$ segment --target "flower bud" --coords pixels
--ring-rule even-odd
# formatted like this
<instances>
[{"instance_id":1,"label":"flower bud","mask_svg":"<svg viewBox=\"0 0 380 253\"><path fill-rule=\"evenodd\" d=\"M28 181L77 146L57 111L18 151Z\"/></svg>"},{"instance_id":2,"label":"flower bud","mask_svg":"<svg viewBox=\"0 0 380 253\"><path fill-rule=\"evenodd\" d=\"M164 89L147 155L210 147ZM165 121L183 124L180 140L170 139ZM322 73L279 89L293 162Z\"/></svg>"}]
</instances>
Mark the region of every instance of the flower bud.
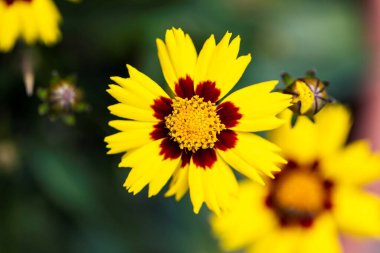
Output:
<instances>
[{"instance_id":1,"label":"flower bud","mask_svg":"<svg viewBox=\"0 0 380 253\"><path fill-rule=\"evenodd\" d=\"M286 73L282 75L283 80L286 86L282 93L291 94L293 97L292 103L294 104L289 108L297 115L305 115L312 119L312 117L316 114L328 103L332 102L333 100L327 93L328 82L322 81L316 77L314 71L308 71L305 77L299 78L294 80L290 75Z\"/></svg>"},{"instance_id":2,"label":"flower bud","mask_svg":"<svg viewBox=\"0 0 380 253\"><path fill-rule=\"evenodd\" d=\"M64 78L60 78L58 75L54 75L50 84L49 88L40 88L38 92L39 97L43 103L39 107L39 111L41 115L47 114L53 121L57 118L62 118L67 124L71 125L75 123L75 118L73 114L89 110L89 106L83 102L83 94L82 90L78 88L75 84L75 79L71 77Z\"/></svg>"}]
</instances>

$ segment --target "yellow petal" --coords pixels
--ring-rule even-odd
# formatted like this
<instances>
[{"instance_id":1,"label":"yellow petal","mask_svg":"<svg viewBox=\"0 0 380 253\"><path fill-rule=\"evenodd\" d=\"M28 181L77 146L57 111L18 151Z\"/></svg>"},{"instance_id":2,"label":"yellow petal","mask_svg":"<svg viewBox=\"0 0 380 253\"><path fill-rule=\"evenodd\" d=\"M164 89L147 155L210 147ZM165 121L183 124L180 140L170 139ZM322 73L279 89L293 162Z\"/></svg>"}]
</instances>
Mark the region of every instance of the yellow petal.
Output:
<instances>
[{"instance_id":1,"label":"yellow petal","mask_svg":"<svg viewBox=\"0 0 380 253\"><path fill-rule=\"evenodd\" d=\"M194 77L195 66L197 59L197 53L192 41L189 35L184 33L181 29L172 28L172 29L166 31L165 42L159 39L157 39L158 56L160 61L161 67L165 78L170 88L174 91L174 87L176 82L181 78L185 78L187 75L193 79Z\"/></svg>"},{"instance_id":2,"label":"yellow petal","mask_svg":"<svg viewBox=\"0 0 380 253\"><path fill-rule=\"evenodd\" d=\"M136 194L149 184L149 196L155 195L159 192L169 179L181 160L179 159L168 159L164 160L163 156L159 155L161 140L157 140L149 143L137 149L130 152L123 156L122 161L119 165L121 167L130 167L132 168L124 184L128 191Z\"/></svg>"},{"instance_id":3,"label":"yellow petal","mask_svg":"<svg viewBox=\"0 0 380 253\"><path fill-rule=\"evenodd\" d=\"M315 117L315 123L311 122L306 116L299 116L294 127L290 124L292 112L288 110L281 114L281 118L285 119L288 122L281 127L270 132L269 139L274 142L282 148L284 155L287 159L296 161L302 164L309 164L324 157L335 154L344 143L346 139L351 124L349 112L344 106L336 104L329 104L322 109Z\"/></svg>"},{"instance_id":4,"label":"yellow petal","mask_svg":"<svg viewBox=\"0 0 380 253\"><path fill-rule=\"evenodd\" d=\"M236 196L238 192L238 185L235 177L228 165L219 157L218 158L214 165L211 169L204 169L202 174L203 178L203 184L205 196L205 202L208 207L212 211L217 215L220 215L229 209L233 200Z\"/></svg>"},{"instance_id":5,"label":"yellow petal","mask_svg":"<svg viewBox=\"0 0 380 253\"><path fill-rule=\"evenodd\" d=\"M299 94L295 101L292 102L294 103L301 102L301 109L300 107L301 114L303 114L307 112L312 106L314 102L314 95L310 88L307 86L305 82L297 80L295 84L296 85L296 89Z\"/></svg>"},{"instance_id":6,"label":"yellow petal","mask_svg":"<svg viewBox=\"0 0 380 253\"><path fill-rule=\"evenodd\" d=\"M158 164L154 165L157 166L157 172L150 182L148 196L151 197L158 194L164 186L169 180L173 174L175 170L179 167L181 159L170 160L172 159L167 159L162 161Z\"/></svg>"},{"instance_id":7,"label":"yellow petal","mask_svg":"<svg viewBox=\"0 0 380 253\"><path fill-rule=\"evenodd\" d=\"M108 143L107 148L109 148L108 154L113 154L127 151L144 145L152 141L150 134L153 131L154 127L153 128L154 123L150 123L143 122L146 124L140 124L145 127L141 128L129 129L109 136L104 139ZM131 122L125 121L121 121L124 123L129 123Z\"/></svg>"},{"instance_id":8,"label":"yellow petal","mask_svg":"<svg viewBox=\"0 0 380 253\"><path fill-rule=\"evenodd\" d=\"M315 117L316 122L315 126L317 130L318 146L318 152L320 157L327 156L325 155L333 154L342 147L345 143L350 130L352 124L351 120L351 116L348 108L340 104L327 104Z\"/></svg>"},{"instance_id":9,"label":"yellow petal","mask_svg":"<svg viewBox=\"0 0 380 253\"><path fill-rule=\"evenodd\" d=\"M238 197L232 204L232 208L221 216L212 215L210 222L215 235L219 240L221 245L224 250L236 250L250 245L273 229L276 225L277 221L275 216L265 204L265 199L268 193L268 189L253 183L245 181L240 186Z\"/></svg>"},{"instance_id":10,"label":"yellow petal","mask_svg":"<svg viewBox=\"0 0 380 253\"><path fill-rule=\"evenodd\" d=\"M54 3L50 0L36 0L31 3L33 10L33 20L34 18L39 31L39 36L45 44L50 45L56 42L60 39L61 35L59 28L59 24L61 20L60 14L57 8Z\"/></svg>"},{"instance_id":11,"label":"yellow petal","mask_svg":"<svg viewBox=\"0 0 380 253\"><path fill-rule=\"evenodd\" d=\"M127 64L127 67L130 77L135 83L132 83L130 87L126 84L123 86L134 90L139 88L139 86L143 87L148 94L148 92L151 94L156 97L164 96L165 97L169 97L166 93L159 85L146 75L139 71L135 68L130 65Z\"/></svg>"},{"instance_id":12,"label":"yellow petal","mask_svg":"<svg viewBox=\"0 0 380 253\"><path fill-rule=\"evenodd\" d=\"M6 52L12 49L17 39L21 32L21 27L17 8L9 8L2 2L0 2L0 51L2 51Z\"/></svg>"},{"instance_id":13,"label":"yellow petal","mask_svg":"<svg viewBox=\"0 0 380 253\"><path fill-rule=\"evenodd\" d=\"M258 172L256 168L253 167L241 158L234 153L230 148L229 150L225 151L218 150L218 153L222 158L225 161L236 170L240 173L252 180L262 185L266 185L265 184L261 176Z\"/></svg>"},{"instance_id":14,"label":"yellow petal","mask_svg":"<svg viewBox=\"0 0 380 253\"><path fill-rule=\"evenodd\" d=\"M267 234L266 234L252 245L253 246L248 249L248 253L291 253L300 252L302 251L297 251L300 240L302 234L300 230L296 228L291 228L289 229L275 229Z\"/></svg>"},{"instance_id":15,"label":"yellow petal","mask_svg":"<svg viewBox=\"0 0 380 253\"><path fill-rule=\"evenodd\" d=\"M165 194L166 197L174 196L175 194L175 199L178 201L182 198L187 191L189 187L188 181L189 173L189 166L188 166L181 168L177 168L177 169L174 173L173 178L171 182L168 190Z\"/></svg>"},{"instance_id":16,"label":"yellow petal","mask_svg":"<svg viewBox=\"0 0 380 253\"><path fill-rule=\"evenodd\" d=\"M154 99L158 97L149 96L147 93L142 93L134 92L116 85L114 85L110 84L108 89L107 92L118 101L124 104L150 111L151 109L152 111L151 107L154 103ZM114 78L112 79L116 80L118 79Z\"/></svg>"},{"instance_id":17,"label":"yellow petal","mask_svg":"<svg viewBox=\"0 0 380 253\"><path fill-rule=\"evenodd\" d=\"M287 162L276 153L279 152L279 148L275 145L256 135L248 133L239 133L238 131L237 136L238 139L235 147L226 151L217 150L218 152L223 159L238 171L251 179L263 184L265 184L261 176L264 174L270 177L273 177L273 172L280 171L279 165Z\"/></svg>"},{"instance_id":18,"label":"yellow petal","mask_svg":"<svg viewBox=\"0 0 380 253\"><path fill-rule=\"evenodd\" d=\"M146 110L142 109L129 105L121 103L117 103L119 104L112 105L108 107L108 108L113 115L127 119L131 119L135 120L144 121L156 122L159 120L158 119L154 117L154 113L153 110Z\"/></svg>"},{"instance_id":19,"label":"yellow petal","mask_svg":"<svg viewBox=\"0 0 380 253\"><path fill-rule=\"evenodd\" d=\"M333 197L333 208L334 216L340 230L347 234L359 236L370 236L379 238L380 234L380 198L371 194L355 188L346 186L338 186L334 188Z\"/></svg>"},{"instance_id":20,"label":"yellow petal","mask_svg":"<svg viewBox=\"0 0 380 253\"><path fill-rule=\"evenodd\" d=\"M203 178L202 177L203 169L199 167L196 167L194 163L191 160L189 167L189 179L188 177L189 183L189 187L190 197L193 207L193 209L194 213L198 214L201 207L204 201L204 199Z\"/></svg>"},{"instance_id":21,"label":"yellow petal","mask_svg":"<svg viewBox=\"0 0 380 253\"><path fill-rule=\"evenodd\" d=\"M342 183L360 185L371 183L380 178L380 155L371 151L369 143L366 141L362 140L360 141L356 141L346 147L346 148L323 160L321 167L326 177Z\"/></svg>"},{"instance_id":22,"label":"yellow petal","mask_svg":"<svg viewBox=\"0 0 380 253\"><path fill-rule=\"evenodd\" d=\"M304 229L302 236L299 240L299 252L316 253L322 253L320 252L329 253L341 253L342 251L339 240L339 235L335 224L333 219L330 214L325 214L320 216L314 221L313 226L308 229Z\"/></svg>"},{"instance_id":23,"label":"yellow petal","mask_svg":"<svg viewBox=\"0 0 380 253\"><path fill-rule=\"evenodd\" d=\"M312 163L316 160L318 155L317 146L317 141L316 130L314 124L309 119L304 116L298 117L296 124L293 128L291 125L290 120L292 113L290 110L287 110L280 115L286 120L286 124L274 130L269 133L269 139L279 146L282 150L283 155L289 160L296 161L301 164L308 164Z\"/></svg>"},{"instance_id":24,"label":"yellow petal","mask_svg":"<svg viewBox=\"0 0 380 253\"><path fill-rule=\"evenodd\" d=\"M142 108L150 109L150 107L154 102L154 100L160 97L169 97L163 90L160 86L147 76L131 66L127 65L130 77L128 78L116 77L111 77L111 81L112 80L120 86L114 85L110 85L110 89L107 91L120 102Z\"/></svg>"},{"instance_id":25,"label":"yellow petal","mask_svg":"<svg viewBox=\"0 0 380 253\"><path fill-rule=\"evenodd\" d=\"M35 16L34 8L32 8L36 5L32 3L25 3L21 4L18 4L21 32L23 37L27 44L32 44L38 39L39 33L38 23L34 21L34 14Z\"/></svg>"},{"instance_id":26,"label":"yellow petal","mask_svg":"<svg viewBox=\"0 0 380 253\"><path fill-rule=\"evenodd\" d=\"M146 129L150 129L152 128L154 124L151 122L145 122L129 120L114 120L109 122L109 125L114 128L120 131L126 131L124 132L135 130Z\"/></svg>"},{"instance_id":27,"label":"yellow petal","mask_svg":"<svg viewBox=\"0 0 380 253\"><path fill-rule=\"evenodd\" d=\"M202 81L206 81L208 80L216 83L217 88L221 89L221 98L225 96L235 85L239 80L243 74L247 66L251 60L251 56L252 55L248 54L244 56L237 57L240 45L240 37L238 36L233 39L230 44L231 33L227 32L220 42L214 47L211 40L210 44L204 47L202 50L214 51L213 52L210 60L209 58L210 52L201 52L200 54L207 55L204 60L200 61L199 64L205 65L206 62L209 62L209 66L206 74L203 72L198 75L197 80ZM200 67L195 68L199 69Z\"/></svg>"},{"instance_id":28,"label":"yellow petal","mask_svg":"<svg viewBox=\"0 0 380 253\"><path fill-rule=\"evenodd\" d=\"M235 92L228 96L223 102L227 101L232 102L235 106L239 107L239 111L242 115L242 117L239 121L238 125L233 128L233 130L250 132L257 131L264 131L273 129L278 127L284 122L275 116L291 105L291 96L276 92L271 92L275 87L279 81L269 81L246 87Z\"/></svg>"},{"instance_id":29,"label":"yellow petal","mask_svg":"<svg viewBox=\"0 0 380 253\"><path fill-rule=\"evenodd\" d=\"M200 52L196 65L194 80L194 84L198 84L203 81L207 80L208 76L207 75L210 64L216 45L214 35L211 35L206 41L203 46Z\"/></svg>"},{"instance_id":30,"label":"yellow petal","mask_svg":"<svg viewBox=\"0 0 380 253\"><path fill-rule=\"evenodd\" d=\"M121 162L120 161L119 167L130 167L132 168L124 184L128 191L136 194L144 188L150 181L157 171L154 163L158 163L163 159L159 154L160 150L159 146L162 140L157 140L149 143L137 149L131 151L124 155ZM151 159L146 159L147 156Z\"/></svg>"}]
</instances>

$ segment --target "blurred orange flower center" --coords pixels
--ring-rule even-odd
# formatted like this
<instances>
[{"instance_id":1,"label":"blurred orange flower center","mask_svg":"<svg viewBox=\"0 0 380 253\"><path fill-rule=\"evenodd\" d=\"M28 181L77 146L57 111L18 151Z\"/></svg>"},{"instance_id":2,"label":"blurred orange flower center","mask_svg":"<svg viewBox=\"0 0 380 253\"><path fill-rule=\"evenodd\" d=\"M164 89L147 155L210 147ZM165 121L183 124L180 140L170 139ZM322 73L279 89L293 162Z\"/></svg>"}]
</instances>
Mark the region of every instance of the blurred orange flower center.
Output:
<instances>
[{"instance_id":1,"label":"blurred orange flower center","mask_svg":"<svg viewBox=\"0 0 380 253\"><path fill-rule=\"evenodd\" d=\"M311 213L316 213L320 212L323 208L325 197L325 191L322 180L317 173L303 170L294 170L280 178L278 182L276 182L276 189L274 192L274 197L279 207L285 210L292 210L300 212Z\"/></svg>"},{"instance_id":2,"label":"blurred orange flower center","mask_svg":"<svg viewBox=\"0 0 380 253\"><path fill-rule=\"evenodd\" d=\"M301 166L291 161L290 161L276 177L271 183L269 193L266 200L266 205L274 211L278 218L281 225L287 226L290 225L300 225L304 227L310 227L313 223L314 218L324 211L332 208L331 195L331 191L333 186L333 182L323 177L319 170L318 162L316 162L307 166Z\"/></svg>"}]
</instances>

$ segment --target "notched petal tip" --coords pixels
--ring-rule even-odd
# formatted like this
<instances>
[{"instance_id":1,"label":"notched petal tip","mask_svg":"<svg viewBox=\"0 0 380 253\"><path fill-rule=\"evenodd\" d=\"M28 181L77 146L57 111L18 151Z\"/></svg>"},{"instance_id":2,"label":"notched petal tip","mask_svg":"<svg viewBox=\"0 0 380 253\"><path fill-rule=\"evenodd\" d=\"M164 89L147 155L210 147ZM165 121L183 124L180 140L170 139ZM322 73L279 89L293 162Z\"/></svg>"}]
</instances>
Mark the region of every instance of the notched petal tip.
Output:
<instances>
[{"instance_id":1,"label":"notched petal tip","mask_svg":"<svg viewBox=\"0 0 380 253\"><path fill-rule=\"evenodd\" d=\"M110 80L115 81L113 82L118 83L118 80L123 79L122 77L118 76L114 76L110 77Z\"/></svg>"},{"instance_id":2,"label":"notched petal tip","mask_svg":"<svg viewBox=\"0 0 380 253\"><path fill-rule=\"evenodd\" d=\"M198 207L199 206L195 207L197 206L193 206L193 211L195 214L199 214L199 212L201 208L202 204Z\"/></svg>"},{"instance_id":3,"label":"notched petal tip","mask_svg":"<svg viewBox=\"0 0 380 253\"><path fill-rule=\"evenodd\" d=\"M106 108L112 113L112 110L114 109L112 109L114 105L111 105Z\"/></svg>"},{"instance_id":4,"label":"notched petal tip","mask_svg":"<svg viewBox=\"0 0 380 253\"><path fill-rule=\"evenodd\" d=\"M130 70L136 69L134 67L129 64L126 64L126 67L129 73Z\"/></svg>"},{"instance_id":5,"label":"notched petal tip","mask_svg":"<svg viewBox=\"0 0 380 253\"><path fill-rule=\"evenodd\" d=\"M165 46L165 44L163 40L159 38L158 39L157 37L156 42L157 47L161 46Z\"/></svg>"}]
</instances>

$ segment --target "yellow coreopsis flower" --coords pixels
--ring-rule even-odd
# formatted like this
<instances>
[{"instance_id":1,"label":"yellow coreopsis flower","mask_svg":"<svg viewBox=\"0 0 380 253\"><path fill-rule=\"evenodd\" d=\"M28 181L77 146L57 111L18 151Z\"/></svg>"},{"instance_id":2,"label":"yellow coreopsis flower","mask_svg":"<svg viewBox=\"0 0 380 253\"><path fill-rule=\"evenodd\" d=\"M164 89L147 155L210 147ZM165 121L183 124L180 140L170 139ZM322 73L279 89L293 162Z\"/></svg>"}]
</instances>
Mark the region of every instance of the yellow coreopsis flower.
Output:
<instances>
[{"instance_id":1,"label":"yellow coreopsis flower","mask_svg":"<svg viewBox=\"0 0 380 253\"><path fill-rule=\"evenodd\" d=\"M55 44L60 37L59 24L61 20L60 14L53 1L51 0L0 0L0 51L6 52L12 49L18 38L23 38L27 44L33 44L38 40L40 40L47 45Z\"/></svg>"},{"instance_id":2,"label":"yellow coreopsis flower","mask_svg":"<svg viewBox=\"0 0 380 253\"><path fill-rule=\"evenodd\" d=\"M362 190L363 185L380 178L380 155L371 153L368 143L362 140L344 146L351 123L349 112L346 108L340 105L328 105L315 116L315 125L304 116L301 116L293 128L288 124L272 132L270 139L280 146L289 162L270 184L266 187L261 187L248 182L243 183L239 197L233 209L226 215L222 217L212 217L211 223L215 233L220 239L223 248L230 250L244 248L251 253L338 253L342 251L339 241L339 233L365 237L380 237L380 198ZM287 111L286 115L289 119L291 112Z\"/></svg>"},{"instance_id":3,"label":"yellow coreopsis flower","mask_svg":"<svg viewBox=\"0 0 380 253\"><path fill-rule=\"evenodd\" d=\"M165 41L157 39L158 54L164 76L173 94L169 95L157 84L147 76L128 65L129 78L114 77L110 78L118 85L111 84L108 92L120 102L109 107L112 114L127 119L111 121L110 125L121 132L106 137L110 154L127 152L118 166L132 168L124 185L129 191L136 194L149 184L149 196L156 195L172 176L170 187L166 195L171 196L175 195L178 201L189 190L194 212L198 213L203 203L216 213L228 208L231 199L236 195L238 187L234 174L228 164L251 179L262 183L261 174L272 176L272 172L279 170L277 164L287 162L278 155L278 147L260 137L249 132L268 130L277 127L283 122L275 116L290 105L291 96L272 91L278 82L276 80L250 86L239 90L224 98L241 77L251 59L250 55L238 56L240 44L239 35L230 42L231 33L227 33L217 45L212 34L198 55L190 37L181 30L172 28L166 32Z\"/></svg>"}]
</instances>

